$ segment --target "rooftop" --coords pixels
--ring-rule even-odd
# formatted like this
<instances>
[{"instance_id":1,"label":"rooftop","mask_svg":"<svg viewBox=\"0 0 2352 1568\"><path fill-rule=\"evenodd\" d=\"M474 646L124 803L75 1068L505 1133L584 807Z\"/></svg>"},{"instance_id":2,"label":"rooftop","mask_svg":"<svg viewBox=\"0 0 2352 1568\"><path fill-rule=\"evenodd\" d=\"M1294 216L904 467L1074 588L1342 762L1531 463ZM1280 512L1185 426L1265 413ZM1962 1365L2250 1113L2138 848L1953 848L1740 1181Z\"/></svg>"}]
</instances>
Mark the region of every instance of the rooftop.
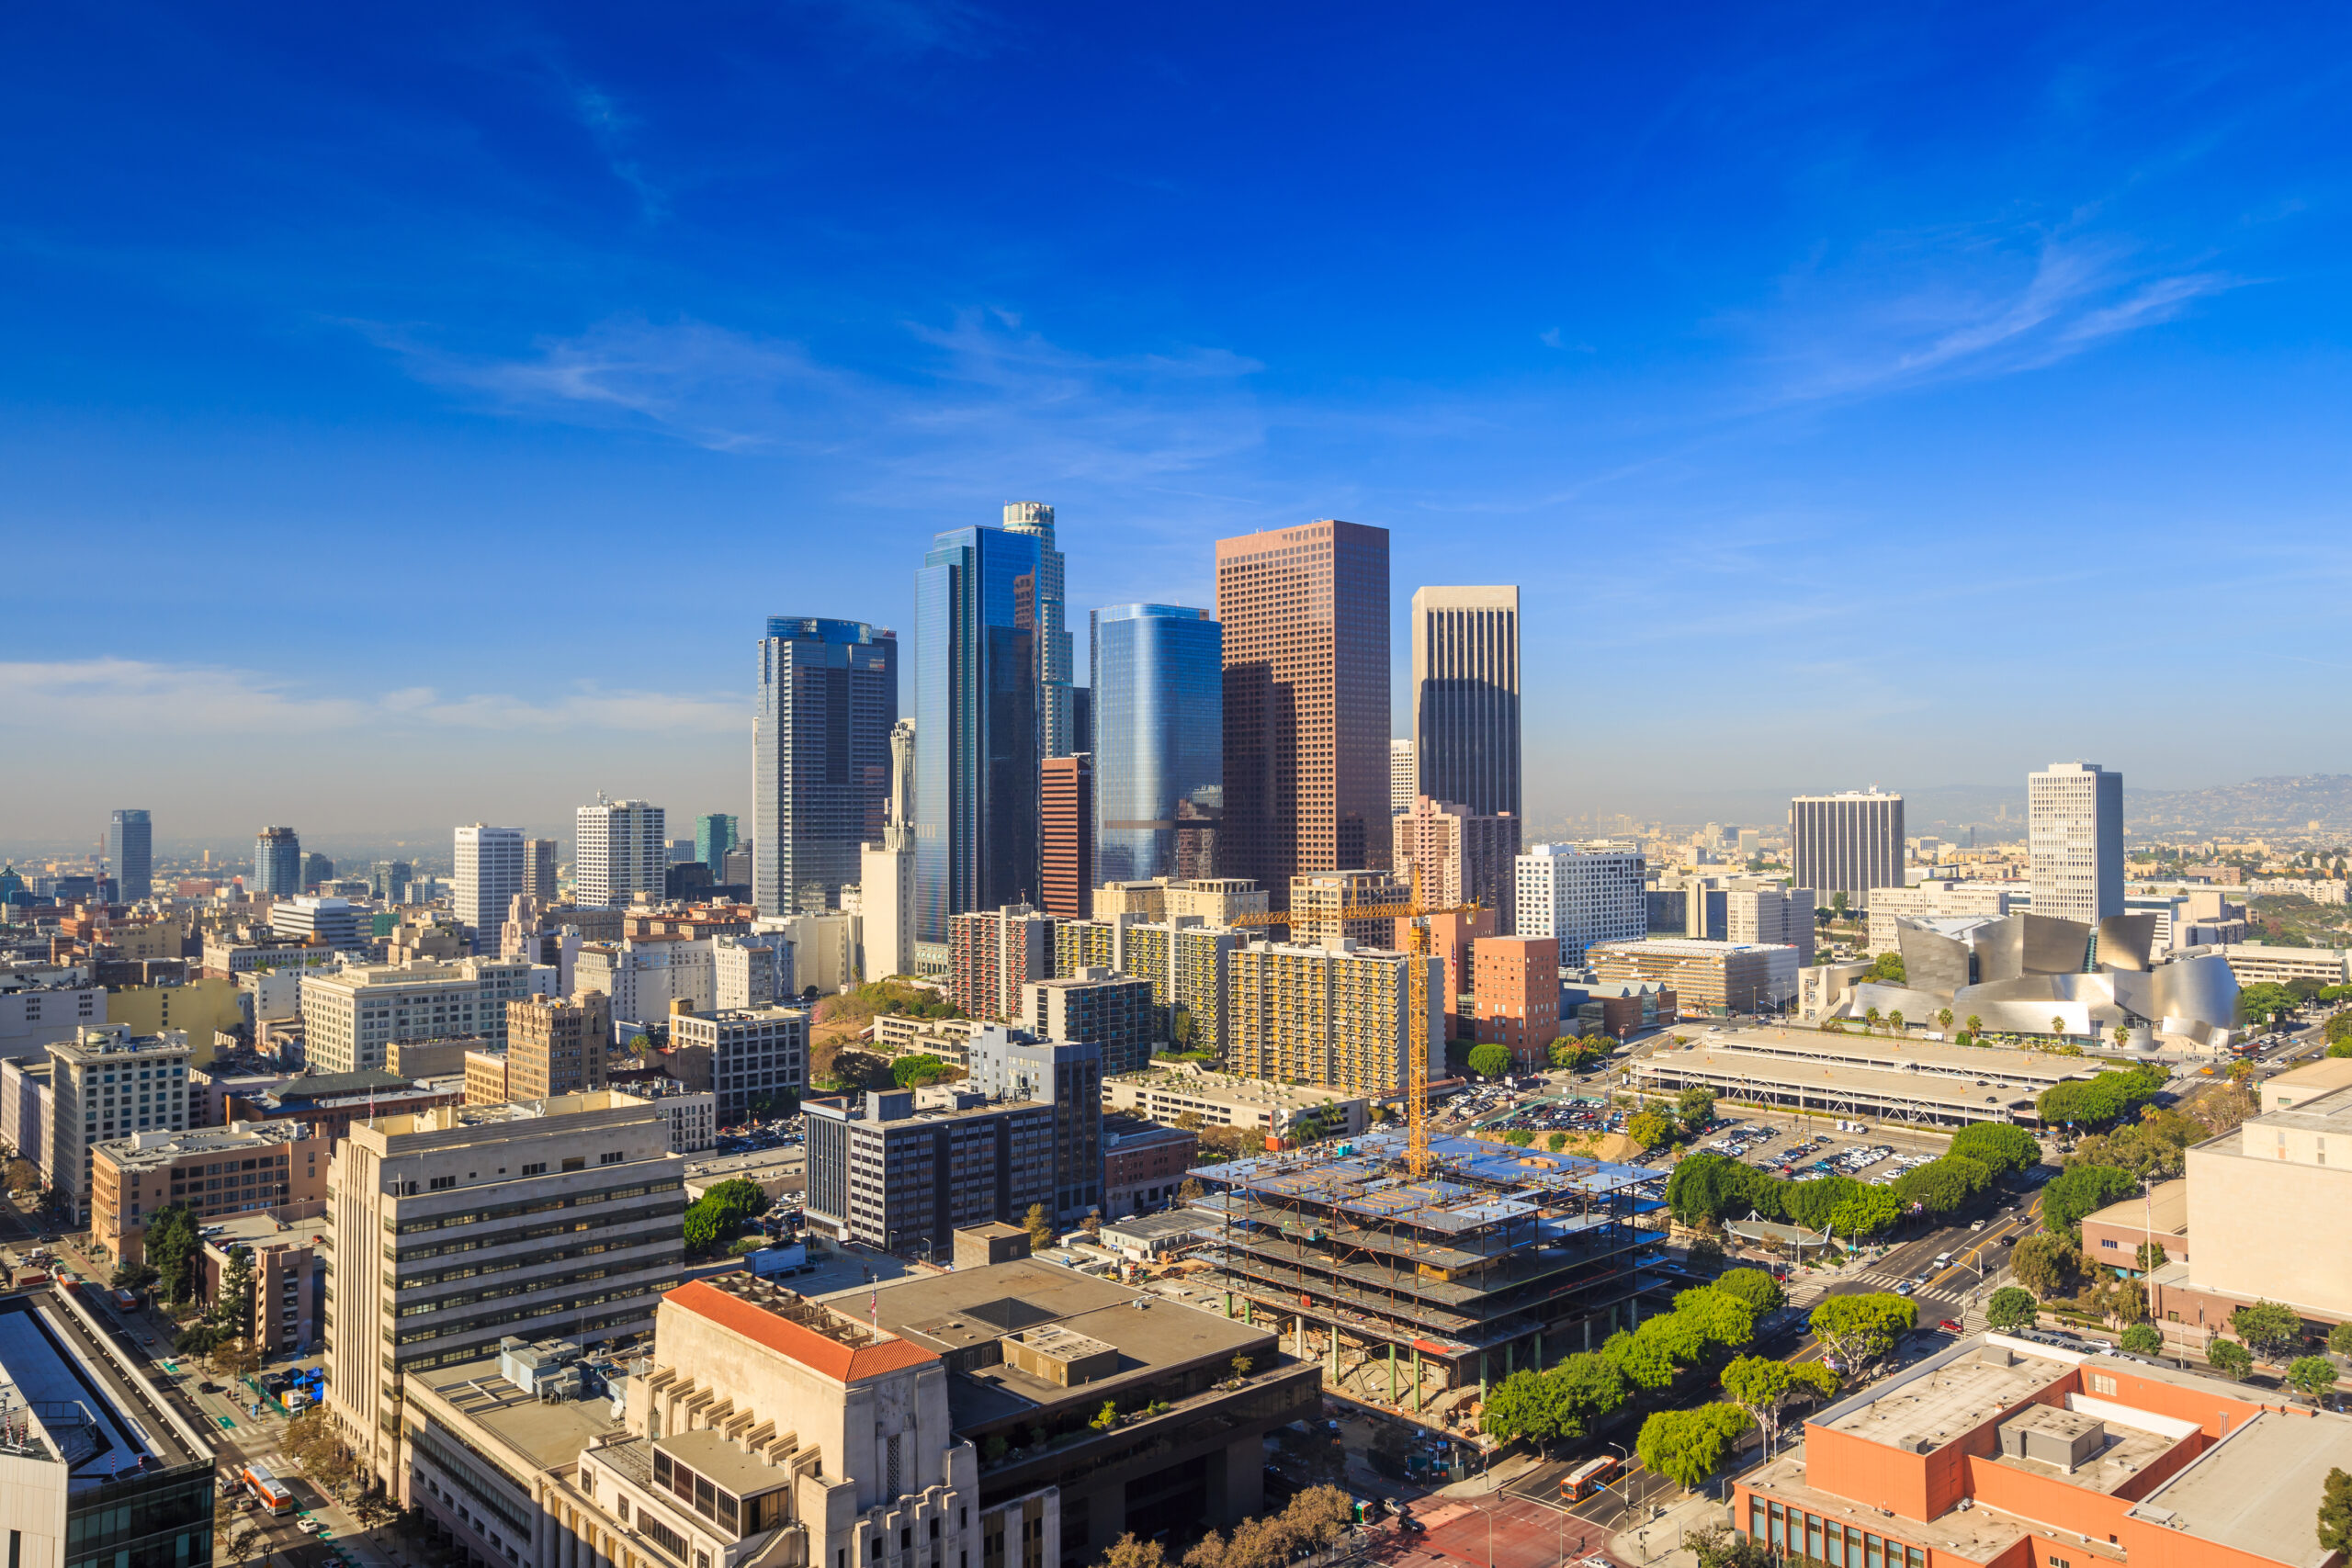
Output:
<instances>
[{"instance_id":1,"label":"rooftop","mask_svg":"<svg viewBox=\"0 0 2352 1568\"><path fill-rule=\"evenodd\" d=\"M154 1035L132 1036L124 1026L81 1027L73 1042L51 1043L46 1049L69 1062L86 1064L131 1055L187 1052L188 1037L185 1031L165 1031Z\"/></svg>"},{"instance_id":2,"label":"rooftop","mask_svg":"<svg viewBox=\"0 0 2352 1568\"><path fill-rule=\"evenodd\" d=\"M28 1411L51 1457L68 1466L68 1492L96 1486L138 1471L209 1461L209 1456L197 1451L154 1402L161 1396L131 1381L69 1305L46 1290L0 1299L0 1377L13 1412Z\"/></svg>"},{"instance_id":3,"label":"rooftop","mask_svg":"<svg viewBox=\"0 0 2352 1568\"><path fill-rule=\"evenodd\" d=\"M97 1144L93 1152L102 1154L120 1170L144 1170L165 1166L179 1158L227 1150L261 1148L293 1143L307 1137L307 1130L293 1123L239 1122L225 1127L139 1133L128 1137Z\"/></svg>"},{"instance_id":4,"label":"rooftop","mask_svg":"<svg viewBox=\"0 0 2352 1568\"><path fill-rule=\"evenodd\" d=\"M624 1424L613 1418L609 1400L580 1399L544 1402L518 1388L503 1375L497 1356L438 1370L412 1371L407 1375L548 1471L573 1464L581 1451L600 1440L624 1435Z\"/></svg>"},{"instance_id":5,"label":"rooftop","mask_svg":"<svg viewBox=\"0 0 2352 1568\"><path fill-rule=\"evenodd\" d=\"M1741 1080L1804 1087L1815 1091L1838 1090L1863 1100L1914 1102L1939 1106L1984 1118L1996 1118L1998 1112L2032 1104L2031 1092L1995 1083L1971 1084L1942 1075L1908 1073L1895 1068L1792 1060L1724 1049L1701 1049L1655 1055L1634 1064L1637 1077L1703 1072L1724 1080Z\"/></svg>"},{"instance_id":6,"label":"rooftop","mask_svg":"<svg viewBox=\"0 0 2352 1568\"><path fill-rule=\"evenodd\" d=\"M1989 1346L1825 1410L1814 1424L1908 1452L1929 1452L2023 1402L2071 1372L2070 1362L2018 1354L2004 1346Z\"/></svg>"},{"instance_id":7,"label":"rooftop","mask_svg":"<svg viewBox=\"0 0 2352 1568\"><path fill-rule=\"evenodd\" d=\"M2177 1235L2187 1232L2188 1181L2184 1178L2155 1184L2144 1198L2135 1197L2123 1200L2087 1215L2083 1224L2100 1224L2131 1230L2149 1229L2150 1234Z\"/></svg>"},{"instance_id":8,"label":"rooftop","mask_svg":"<svg viewBox=\"0 0 2352 1568\"><path fill-rule=\"evenodd\" d=\"M2190 1536L2259 1557L2298 1564L2316 1560L2312 1518L2331 1469L2352 1470L2352 1417L2299 1408L2292 1415L2267 1409L2232 1432L2128 1511L2131 1517L2167 1526Z\"/></svg>"},{"instance_id":9,"label":"rooftop","mask_svg":"<svg viewBox=\"0 0 2352 1568\"><path fill-rule=\"evenodd\" d=\"M2043 1086L2086 1076L2109 1064L2094 1058L2059 1056L2049 1053L1910 1039L1899 1041L1863 1034L1826 1034L1815 1031L1759 1028L1725 1028L1720 1035L1705 1035L1706 1048L1917 1072L2005 1080Z\"/></svg>"},{"instance_id":10,"label":"rooftop","mask_svg":"<svg viewBox=\"0 0 2352 1568\"><path fill-rule=\"evenodd\" d=\"M1183 1209L1102 1223L1105 1235L1116 1235L1148 1240L1202 1233L1213 1229L1217 1223L1213 1217L1194 1210Z\"/></svg>"},{"instance_id":11,"label":"rooftop","mask_svg":"<svg viewBox=\"0 0 2352 1568\"><path fill-rule=\"evenodd\" d=\"M1186 1063L1104 1077L1106 1099L1113 1084L1236 1102L1313 1105L1345 1102L1351 1096L1318 1086L1295 1085L1211 1071L1195 1063Z\"/></svg>"},{"instance_id":12,"label":"rooftop","mask_svg":"<svg viewBox=\"0 0 2352 1568\"><path fill-rule=\"evenodd\" d=\"M325 1216L323 1204L314 1202L303 1206L321 1211L311 1218L283 1217L277 1212L248 1213L208 1222L203 1228L206 1246L221 1250L240 1245L257 1249L281 1244L329 1246L332 1238L332 1221Z\"/></svg>"},{"instance_id":13,"label":"rooftop","mask_svg":"<svg viewBox=\"0 0 2352 1568\"><path fill-rule=\"evenodd\" d=\"M1588 963L1613 956L1637 957L1657 955L1695 958L1720 958L1738 953L1795 952L1793 945L1681 938L1645 939L1593 943L1587 951Z\"/></svg>"},{"instance_id":14,"label":"rooftop","mask_svg":"<svg viewBox=\"0 0 2352 1568\"><path fill-rule=\"evenodd\" d=\"M935 1353L895 1334L885 1334L780 1287L765 1284L747 1275L737 1274L688 1282L664 1296L662 1309L689 1312L845 1384L935 1360Z\"/></svg>"}]
</instances>

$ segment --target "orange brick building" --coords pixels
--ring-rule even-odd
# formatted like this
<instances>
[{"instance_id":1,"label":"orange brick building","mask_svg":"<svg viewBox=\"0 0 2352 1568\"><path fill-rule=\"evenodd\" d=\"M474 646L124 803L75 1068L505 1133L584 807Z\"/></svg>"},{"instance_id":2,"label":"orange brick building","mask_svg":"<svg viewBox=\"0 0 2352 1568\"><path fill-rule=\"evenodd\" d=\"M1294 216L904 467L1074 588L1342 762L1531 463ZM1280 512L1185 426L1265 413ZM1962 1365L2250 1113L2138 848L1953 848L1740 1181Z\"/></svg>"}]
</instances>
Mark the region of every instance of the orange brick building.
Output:
<instances>
[{"instance_id":1,"label":"orange brick building","mask_svg":"<svg viewBox=\"0 0 2352 1568\"><path fill-rule=\"evenodd\" d=\"M1095 881L1091 823L1092 784L1091 758L1084 754L1046 759L1040 763L1040 896L1044 912L1058 919L1076 919L1089 917Z\"/></svg>"},{"instance_id":2,"label":"orange brick building","mask_svg":"<svg viewBox=\"0 0 2352 1568\"><path fill-rule=\"evenodd\" d=\"M1508 1045L1523 1065L1541 1066L1534 1059L1559 1033L1558 942L1555 938L1481 936L1474 943L1474 1013L1476 1041Z\"/></svg>"},{"instance_id":3,"label":"orange brick building","mask_svg":"<svg viewBox=\"0 0 2352 1568\"><path fill-rule=\"evenodd\" d=\"M2321 1564L2312 1526L2329 1469L2352 1466L2352 1417L2272 1399L2263 1391L2128 1358L2078 1354L1994 1334L1969 1338L1805 1422L1803 1445L1734 1483L1734 1525L1777 1554L1841 1568L2255 1568L2266 1564Z\"/></svg>"}]
</instances>

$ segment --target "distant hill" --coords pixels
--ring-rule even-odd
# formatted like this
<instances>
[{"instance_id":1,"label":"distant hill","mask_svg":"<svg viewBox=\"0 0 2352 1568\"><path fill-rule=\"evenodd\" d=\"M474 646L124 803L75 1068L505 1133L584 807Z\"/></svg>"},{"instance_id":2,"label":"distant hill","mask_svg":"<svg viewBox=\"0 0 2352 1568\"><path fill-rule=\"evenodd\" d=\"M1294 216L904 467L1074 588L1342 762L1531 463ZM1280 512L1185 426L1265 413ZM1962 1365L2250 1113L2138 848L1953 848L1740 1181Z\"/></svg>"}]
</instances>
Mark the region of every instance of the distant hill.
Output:
<instances>
[{"instance_id":1,"label":"distant hill","mask_svg":"<svg viewBox=\"0 0 2352 1568\"><path fill-rule=\"evenodd\" d=\"M2138 791L2126 788L2127 829L2133 835L2173 833L2184 836L2234 836L2277 838L2339 837L2352 842L2352 774L2265 777L2240 784L2191 791Z\"/></svg>"}]
</instances>

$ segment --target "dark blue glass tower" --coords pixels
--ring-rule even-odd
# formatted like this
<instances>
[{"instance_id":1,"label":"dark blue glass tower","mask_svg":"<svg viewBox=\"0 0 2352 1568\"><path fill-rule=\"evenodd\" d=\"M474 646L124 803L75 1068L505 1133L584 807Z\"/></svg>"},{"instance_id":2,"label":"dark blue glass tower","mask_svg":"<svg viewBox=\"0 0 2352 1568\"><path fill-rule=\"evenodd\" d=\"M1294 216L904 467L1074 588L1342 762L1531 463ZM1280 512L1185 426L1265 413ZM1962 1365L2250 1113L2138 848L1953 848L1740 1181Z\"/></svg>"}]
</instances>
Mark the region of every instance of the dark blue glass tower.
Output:
<instances>
[{"instance_id":1,"label":"dark blue glass tower","mask_svg":"<svg viewBox=\"0 0 2352 1568\"><path fill-rule=\"evenodd\" d=\"M1222 807L1223 741L1223 628L1202 609L1157 604L1126 604L1096 610L1090 618L1097 876L1101 882L1216 875L1214 839Z\"/></svg>"},{"instance_id":2,"label":"dark blue glass tower","mask_svg":"<svg viewBox=\"0 0 2352 1568\"><path fill-rule=\"evenodd\" d=\"M881 839L889 783L891 729L899 718L896 634L861 622L809 617L771 616L760 651L753 823L754 902L764 916L837 908L841 886L860 880L860 843Z\"/></svg>"}]
</instances>

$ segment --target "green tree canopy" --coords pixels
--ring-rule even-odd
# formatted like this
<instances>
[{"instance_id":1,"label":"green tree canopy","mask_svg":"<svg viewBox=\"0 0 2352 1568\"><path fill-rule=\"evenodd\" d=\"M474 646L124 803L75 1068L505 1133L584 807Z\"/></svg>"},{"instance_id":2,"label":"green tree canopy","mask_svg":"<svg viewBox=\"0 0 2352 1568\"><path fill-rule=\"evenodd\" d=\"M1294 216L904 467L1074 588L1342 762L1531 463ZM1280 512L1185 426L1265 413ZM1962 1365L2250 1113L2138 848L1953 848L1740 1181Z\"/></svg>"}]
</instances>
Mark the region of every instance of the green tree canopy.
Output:
<instances>
[{"instance_id":1,"label":"green tree canopy","mask_svg":"<svg viewBox=\"0 0 2352 1568\"><path fill-rule=\"evenodd\" d=\"M1792 1399L1806 1396L1825 1399L1835 1393L1839 1383L1836 1372L1817 1362L1789 1362L1768 1357L1751 1356L1736 1359L1724 1370L1721 1384L1726 1395L1742 1409L1764 1435L1768 1447L1777 1441L1783 1407Z\"/></svg>"},{"instance_id":2,"label":"green tree canopy","mask_svg":"<svg viewBox=\"0 0 2352 1568\"><path fill-rule=\"evenodd\" d=\"M1955 1213L1969 1205L1991 1185L1993 1174L1987 1166L1965 1155L1950 1154L1905 1172L1893 1182L1894 1194L1903 1204L1916 1205L1930 1215L1940 1217Z\"/></svg>"},{"instance_id":3,"label":"green tree canopy","mask_svg":"<svg viewBox=\"0 0 2352 1568\"><path fill-rule=\"evenodd\" d=\"M2012 1284L1996 1291L1986 1303L1987 1323L1993 1327L2007 1332L2014 1332L2032 1325L2038 1320L2039 1303L2031 1292Z\"/></svg>"},{"instance_id":4,"label":"green tree canopy","mask_svg":"<svg viewBox=\"0 0 2352 1568\"><path fill-rule=\"evenodd\" d=\"M1682 1089L1677 1100L1676 1113L1686 1131L1695 1132L1711 1122L1714 1114L1717 1098L1713 1089L1702 1086L1693 1086Z\"/></svg>"},{"instance_id":5,"label":"green tree canopy","mask_svg":"<svg viewBox=\"0 0 2352 1568\"><path fill-rule=\"evenodd\" d=\"M1738 1300L1747 1305L1753 1318L1761 1318L1785 1304L1785 1294L1778 1280L1768 1271L1751 1267L1729 1269L1715 1280L1711 1288Z\"/></svg>"},{"instance_id":6,"label":"green tree canopy","mask_svg":"<svg viewBox=\"0 0 2352 1568\"><path fill-rule=\"evenodd\" d=\"M1743 1299L1709 1285L1679 1292L1672 1317L1685 1320L1695 1329L1708 1349L1737 1349L1752 1341L1755 1314Z\"/></svg>"},{"instance_id":7,"label":"green tree canopy","mask_svg":"<svg viewBox=\"0 0 2352 1568\"><path fill-rule=\"evenodd\" d=\"M1899 951L1888 950L1876 955L1871 969L1863 978L1867 981L1899 986L1906 984L1906 973L1904 958Z\"/></svg>"},{"instance_id":8,"label":"green tree canopy","mask_svg":"<svg viewBox=\"0 0 2352 1568\"><path fill-rule=\"evenodd\" d=\"M2286 1350L2301 1341L2305 1328L2301 1314L2289 1306L2267 1301L2259 1301L2233 1310L2229 1326L2253 1351L2266 1360L2276 1361Z\"/></svg>"},{"instance_id":9,"label":"green tree canopy","mask_svg":"<svg viewBox=\"0 0 2352 1568\"><path fill-rule=\"evenodd\" d=\"M1746 1413L1734 1404L1713 1404L1693 1409L1657 1412L1647 1418L1635 1440L1634 1450L1642 1464L1688 1491L1696 1487L1716 1470L1729 1452L1739 1433L1750 1423Z\"/></svg>"},{"instance_id":10,"label":"green tree canopy","mask_svg":"<svg viewBox=\"0 0 2352 1568\"><path fill-rule=\"evenodd\" d=\"M2352 1322L2335 1324L2329 1331L2326 1340L2327 1348L2338 1354L2352 1354Z\"/></svg>"},{"instance_id":11,"label":"green tree canopy","mask_svg":"<svg viewBox=\"0 0 2352 1568\"><path fill-rule=\"evenodd\" d=\"M2127 1353L2152 1357L2163 1354L2164 1343L2162 1332L2152 1323L2144 1321L2130 1325L2123 1332L2119 1342L2120 1348Z\"/></svg>"},{"instance_id":12,"label":"green tree canopy","mask_svg":"<svg viewBox=\"0 0 2352 1568\"><path fill-rule=\"evenodd\" d=\"M177 1203L157 1210L149 1220L144 1244L145 1258L157 1270L161 1289L168 1301L176 1305L187 1303L194 1293L201 1243L197 1215L186 1203Z\"/></svg>"},{"instance_id":13,"label":"green tree canopy","mask_svg":"<svg viewBox=\"0 0 2352 1568\"><path fill-rule=\"evenodd\" d=\"M2293 1010L2300 998L2288 987L2267 982L2259 982L2240 987L2237 998L2237 1018L2241 1023L2266 1025L2280 1015Z\"/></svg>"},{"instance_id":14,"label":"green tree canopy","mask_svg":"<svg viewBox=\"0 0 2352 1568\"><path fill-rule=\"evenodd\" d=\"M2024 1129L2007 1122L1976 1122L1964 1127L1952 1136L1948 1153L1978 1160L1997 1175L2010 1174L2039 1163L2041 1153L2038 1142Z\"/></svg>"},{"instance_id":15,"label":"green tree canopy","mask_svg":"<svg viewBox=\"0 0 2352 1568\"><path fill-rule=\"evenodd\" d=\"M1829 1296L1815 1308L1809 1322L1815 1337L1843 1374L1860 1376L1892 1351L1901 1335L1917 1325L1917 1309L1911 1299L1891 1292Z\"/></svg>"},{"instance_id":16,"label":"green tree canopy","mask_svg":"<svg viewBox=\"0 0 2352 1568\"><path fill-rule=\"evenodd\" d=\"M2312 1355L2296 1359L2286 1368L2286 1382L2295 1390L2315 1399L2333 1390L2337 1383L2339 1373L2335 1362L2326 1356Z\"/></svg>"},{"instance_id":17,"label":"green tree canopy","mask_svg":"<svg viewBox=\"0 0 2352 1568\"><path fill-rule=\"evenodd\" d=\"M2103 1070L2088 1079L2069 1079L2044 1090L2037 1100L2037 1111L2045 1125L2070 1125L2086 1130L2103 1129L2137 1111L2140 1106L2154 1099L2169 1078L2165 1070L2152 1065L2123 1071Z\"/></svg>"},{"instance_id":18,"label":"green tree canopy","mask_svg":"<svg viewBox=\"0 0 2352 1568\"><path fill-rule=\"evenodd\" d=\"M1471 1071L1483 1077L1498 1077L1509 1072L1511 1066L1511 1053L1506 1045L1489 1043L1474 1047L1469 1053L1467 1060Z\"/></svg>"},{"instance_id":19,"label":"green tree canopy","mask_svg":"<svg viewBox=\"0 0 2352 1568\"><path fill-rule=\"evenodd\" d=\"M1023 1224L1030 1237L1033 1250L1042 1251L1053 1246L1056 1235L1053 1221L1041 1203L1033 1203L1023 1217Z\"/></svg>"},{"instance_id":20,"label":"green tree canopy","mask_svg":"<svg viewBox=\"0 0 2352 1568\"><path fill-rule=\"evenodd\" d=\"M1902 1202L1889 1188L1860 1184L1860 1190L1838 1204L1830 1216L1831 1226L1839 1235L1853 1238L1875 1235L1895 1223L1903 1212Z\"/></svg>"},{"instance_id":21,"label":"green tree canopy","mask_svg":"<svg viewBox=\"0 0 2352 1568\"><path fill-rule=\"evenodd\" d=\"M2030 1235L2020 1238L2011 1251L2009 1267L2013 1279L2044 1301L2064 1294L2073 1288L2073 1282L2085 1269L2085 1260L2069 1235Z\"/></svg>"},{"instance_id":22,"label":"green tree canopy","mask_svg":"<svg viewBox=\"0 0 2352 1568\"><path fill-rule=\"evenodd\" d=\"M1654 1111L1645 1111L1630 1118L1624 1128L1625 1134L1642 1150L1655 1149L1666 1144L1674 1136L1676 1126L1664 1113Z\"/></svg>"},{"instance_id":23,"label":"green tree canopy","mask_svg":"<svg viewBox=\"0 0 2352 1568\"><path fill-rule=\"evenodd\" d=\"M2323 1551L2337 1553L2352 1552L2352 1476L2340 1468L2332 1467L2324 1483L2323 1498L2317 1512L2316 1532L2318 1544Z\"/></svg>"},{"instance_id":24,"label":"green tree canopy","mask_svg":"<svg viewBox=\"0 0 2352 1568\"><path fill-rule=\"evenodd\" d=\"M2139 1191L2139 1182L2126 1171L2107 1166L2079 1166L2069 1168L2045 1186L2043 1200L2043 1224L2048 1234L2076 1238L2080 1222L2090 1213Z\"/></svg>"},{"instance_id":25,"label":"green tree canopy","mask_svg":"<svg viewBox=\"0 0 2352 1568\"><path fill-rule=\"evenodd\" d=\"M2216 1337L2208 1348L2207 1358L2209 1365L2216 1371L2233 1381L2243 1380L2252 1371L2252 1355L2244 1345L2231 1339Z\"/></svg>"},{"instance_id":26,"label":"green tree canopy","mask_svg":"<svg viewBox=\"0 0 2352 1568\"><path fill-rule=\"evenodd\" d=\"M1789 1221L1815 1231L1827 1230L1837 1207L1868 1188L1866 1184L1849 1177L1835 1174L1786 1183L1780 1192Z\"/></svg>"},{"instance_id":27,"label":"green tree canopy","mask_svg":"<svg viewBox=\"0 0 2352 1568\"><path fill-rule=\"evenodd\" d=\"M1653 1337L1644 1337L1621 1329L1610 1337L1598 1354L1609 1360L1633 1387L1646 1390L1661 1389L1672 1382L1677 1369L1672 1355Z\"/></svg>"},{"instance_id":28,"label":"green tree canopy","mask_svg":"<svg viewBox=\"0 0 2352 1568\"><path fill-rule=\"evenodd\" d=\"M918 1053L904 1055L892 1059L890 1068L893 1080L899 1088L921 1087L937 1082L947 1076L953 1070L949 1063L933 1055Z\"/></svg>"}]
</instances>

